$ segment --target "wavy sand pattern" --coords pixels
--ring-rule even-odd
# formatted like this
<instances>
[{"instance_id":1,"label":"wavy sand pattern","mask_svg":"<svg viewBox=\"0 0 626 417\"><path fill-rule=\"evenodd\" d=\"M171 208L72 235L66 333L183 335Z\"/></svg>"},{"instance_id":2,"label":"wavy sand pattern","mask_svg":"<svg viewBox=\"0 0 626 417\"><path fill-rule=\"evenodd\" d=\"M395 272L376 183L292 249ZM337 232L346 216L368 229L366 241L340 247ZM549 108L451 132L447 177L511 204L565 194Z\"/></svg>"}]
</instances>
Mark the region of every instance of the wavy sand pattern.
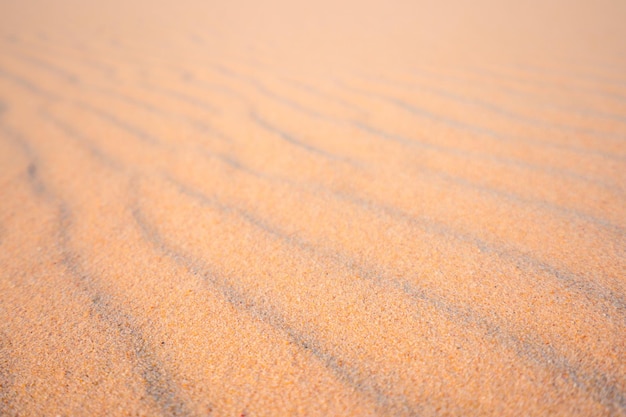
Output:
<instances>
[{"instance_id":1,"label":"wavy sand pattern","mask_svg":"<svg viewBox=\"0 0 626 417\"><path fill-rule=\"evenodd\" d=\"M371 415L410 416L626 415L626 25L626 3L620 1L580 2L413 1L229 2L186 0L177 1L0 1L0 415L14 416L157 415L168 416Z\"/></svg>"}]
</instances>

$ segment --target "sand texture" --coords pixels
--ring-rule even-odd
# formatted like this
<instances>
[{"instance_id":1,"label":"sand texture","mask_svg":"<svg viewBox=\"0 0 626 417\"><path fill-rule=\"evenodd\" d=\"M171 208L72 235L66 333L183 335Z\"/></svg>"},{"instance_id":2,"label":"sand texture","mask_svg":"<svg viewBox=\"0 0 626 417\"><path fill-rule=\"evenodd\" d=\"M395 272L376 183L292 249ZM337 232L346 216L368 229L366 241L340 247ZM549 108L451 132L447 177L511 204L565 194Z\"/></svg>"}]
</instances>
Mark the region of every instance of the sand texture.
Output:
<instances>
[{"instance_id":1,"label":"sand texture","mask_svg":"<svg viewBox=\"0 0 626 417\"><path fill-rule=\"evenodd\" d=\"M375 0L303 1L0 0L0 415L5 416L621 416L626 416L626 1Z\"/></svg>"}]
</instances>

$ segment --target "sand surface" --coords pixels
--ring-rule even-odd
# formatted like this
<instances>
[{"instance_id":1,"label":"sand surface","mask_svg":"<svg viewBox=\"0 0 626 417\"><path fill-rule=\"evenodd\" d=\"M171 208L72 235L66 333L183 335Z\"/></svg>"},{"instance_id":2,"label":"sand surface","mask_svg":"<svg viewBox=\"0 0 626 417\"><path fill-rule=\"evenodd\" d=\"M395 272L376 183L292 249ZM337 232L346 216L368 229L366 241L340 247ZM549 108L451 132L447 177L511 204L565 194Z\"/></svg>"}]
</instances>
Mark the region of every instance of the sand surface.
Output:
<instances>
[{"instance_id":1,"label":"sand surface","mask_svg":"<svg viewBox=\"0 0 626 417\"><path fill-rule=\"evenodd\" d=\"M1 0L0 5L0 415L15 416L281 416L415 416L626 415L626 1L382 1L294 1Z\"/></svg>"}]
</instances>

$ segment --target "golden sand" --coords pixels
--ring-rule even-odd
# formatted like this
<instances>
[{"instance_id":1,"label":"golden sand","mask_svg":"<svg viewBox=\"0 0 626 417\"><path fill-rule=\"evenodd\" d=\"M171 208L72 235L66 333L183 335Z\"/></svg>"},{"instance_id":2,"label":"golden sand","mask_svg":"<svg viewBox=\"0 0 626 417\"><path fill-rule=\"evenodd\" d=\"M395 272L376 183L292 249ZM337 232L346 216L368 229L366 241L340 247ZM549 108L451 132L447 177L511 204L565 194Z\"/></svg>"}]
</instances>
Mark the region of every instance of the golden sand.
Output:
<instances>
[{"instance_id":1,"label":"golden sand","mask_svg":"<svg viewBox=\"0 0 626 417\"><path fill-rule=\"evenodd\" d=\"M626 415L626 24L625 1L354 1L146 1L0 1L0 416L162 415L167 416L371 415L414 416Z\"/></svg>"}]
</instances>

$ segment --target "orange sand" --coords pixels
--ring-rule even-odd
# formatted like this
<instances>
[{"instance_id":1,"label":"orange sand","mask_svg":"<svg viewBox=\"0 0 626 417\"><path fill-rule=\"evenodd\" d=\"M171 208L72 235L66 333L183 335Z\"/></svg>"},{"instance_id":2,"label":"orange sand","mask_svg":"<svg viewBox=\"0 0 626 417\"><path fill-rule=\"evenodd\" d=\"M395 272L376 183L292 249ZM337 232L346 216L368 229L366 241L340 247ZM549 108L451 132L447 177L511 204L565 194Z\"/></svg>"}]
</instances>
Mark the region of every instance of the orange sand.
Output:
<instances>
[{"instance_id":1,"label":"orange sand","mask_svg":"<svg viewBox=\"0 0 626 417\"><path fill-rule=\"evenodd\" d=\"M7 0L0 2L0 414L25 416L148 415L178 416L361 415L419 416L626 415L626 3L622 1L355 1L291 2L287 1Z\"/></svg>"}]
</instances>

